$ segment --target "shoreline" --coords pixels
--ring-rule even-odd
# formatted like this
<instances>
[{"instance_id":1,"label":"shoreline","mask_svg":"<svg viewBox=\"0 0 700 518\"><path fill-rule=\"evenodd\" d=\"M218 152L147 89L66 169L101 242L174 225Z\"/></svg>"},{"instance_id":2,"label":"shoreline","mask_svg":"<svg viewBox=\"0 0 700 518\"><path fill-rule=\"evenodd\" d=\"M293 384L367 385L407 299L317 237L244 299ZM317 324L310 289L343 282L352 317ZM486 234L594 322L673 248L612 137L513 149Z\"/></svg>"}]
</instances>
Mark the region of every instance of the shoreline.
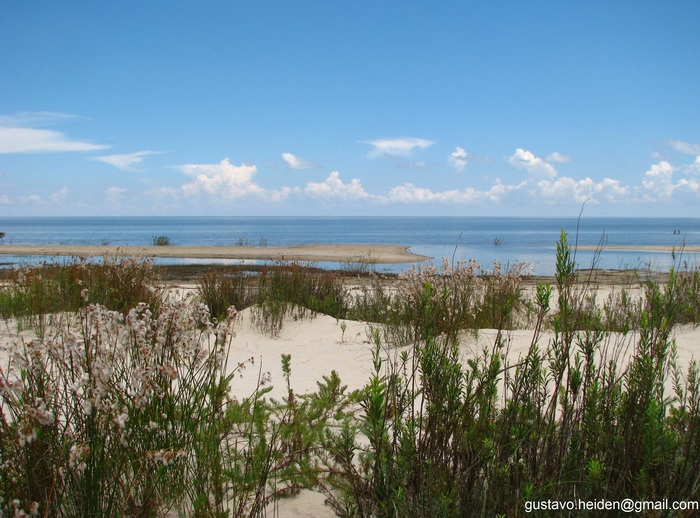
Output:
<instances>
[{"instance_id":1,"label":"shoreline","mask_svg":"<svg viewBox=\"0 0 700 518\"><path fill-rule=\"evenodd\" d=\"M33 256L43 256L47 257L62 256L87 257L98 256L212 259L267 260L280 261L325 262L379 264L415 263L430 259L430 257L411 253L406 246L394 245L360 244L314 244L288 247L215 246L124 246L102 245L0 245L0 255Z\"/></svg>"}]
</instances>

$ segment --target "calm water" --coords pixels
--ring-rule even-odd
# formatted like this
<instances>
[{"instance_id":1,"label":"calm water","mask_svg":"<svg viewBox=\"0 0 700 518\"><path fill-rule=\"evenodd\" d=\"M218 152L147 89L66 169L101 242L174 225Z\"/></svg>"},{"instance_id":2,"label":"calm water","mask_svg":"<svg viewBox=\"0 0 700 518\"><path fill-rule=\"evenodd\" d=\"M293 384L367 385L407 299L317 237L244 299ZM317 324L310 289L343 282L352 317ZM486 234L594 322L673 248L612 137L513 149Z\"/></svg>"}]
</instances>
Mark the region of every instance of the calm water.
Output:
<instances>
[{"instance_id":1,"label":"calm water","mask_svg":"<svg viewBox=\"0 0 700 518\"><path fill-rule=\"evenodd\" d=\"M489 269L494 259L503 263L528 262L535 274L550 274L554 271L556 242L562 229L569 233L569 241L573 244L576 238L577 220L545 218L364 217L324 218L298 217L107 217L97 218L69 217L65 218L0 218L0 232L6 232L2 244L73 244L150 245L154 236L167 235L172 245L233 245L238 244L274 246L320 243L361 243L396 244L408 246L412 252L437 258L475 259ZM579 222L578 243L584 245L596 245L605 239L609 245L643 245L700 246L700 218L584 218ZM604 250L597 266L603 268L651 267L665 270L674 263L669 252L623 252ZM581 268L590 267L594 253L579 251L577 261ZM28 262L27 258L0 255L0 262ZM379 266L380 270L398 271L405 269L406 265ZM699 254L685 254L685 258L693 264L700 260ZM196 262L192 260L160 260L159 262Z\"/></svg>"}]
</instances>

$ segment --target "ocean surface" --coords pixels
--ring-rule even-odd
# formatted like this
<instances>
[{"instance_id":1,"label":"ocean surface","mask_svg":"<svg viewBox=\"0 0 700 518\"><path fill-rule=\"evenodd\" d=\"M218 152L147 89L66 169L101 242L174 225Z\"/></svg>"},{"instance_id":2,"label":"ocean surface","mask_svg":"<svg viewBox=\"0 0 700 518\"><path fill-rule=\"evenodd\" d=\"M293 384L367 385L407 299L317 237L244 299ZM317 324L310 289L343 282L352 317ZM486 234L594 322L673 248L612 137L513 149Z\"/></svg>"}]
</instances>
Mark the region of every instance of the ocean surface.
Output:
<instances>
[{"instance_id":1,"label":"ocean surface","mask_svg":"<svg viewBox=\"0 0 700 518\"><path fill-rule=\"evenodd\" d=\"M0 231L6 233L0 244L108 245L151 245L155 236L168 236L171 245L238 245L278 247L305 244L336 243L357 243L406 245L414 253L432 257L439 263L442 257L461 259L476 259L484 269L491 269L495 259L505 265L520 262L528 263L532 274L546 275L554 272L556 244L561 230L565 230L572 245L577 241L581 245L639 245L700 246L700 218L512 218L490 217L84 217L17 218L0 217ZM674 262L671 252L623 251L608 250L604 248L595 266L603 269L646 268L666 271ZM0 255L0 262L5 265L33 262L44 258ZM184 259L157 259L158 263L235 263L240 261ZM578 251L576 258L579 268L590 268L596 255L590 251ZM700 262L700 254L684 252L680 259L695 267ZM403 271L411 265L377 265L377 271ZM337 264L318 264L322 267L337 267ZM675 254L675 265L679 263L679 254Z\"/></svg>"}]
</instances>

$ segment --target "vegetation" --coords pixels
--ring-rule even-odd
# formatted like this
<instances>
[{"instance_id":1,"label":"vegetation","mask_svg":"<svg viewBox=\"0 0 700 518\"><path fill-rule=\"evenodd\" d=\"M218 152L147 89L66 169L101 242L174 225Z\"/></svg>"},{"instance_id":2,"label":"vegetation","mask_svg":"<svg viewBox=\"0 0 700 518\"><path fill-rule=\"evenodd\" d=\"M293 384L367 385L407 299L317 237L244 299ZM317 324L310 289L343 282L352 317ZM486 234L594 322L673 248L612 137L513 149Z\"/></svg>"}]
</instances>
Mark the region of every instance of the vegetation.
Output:
<instances>
[{"instance_id":1,"label":"vegetation","mask_svg":"<svg viewBox=\"0 0 700 518\"><path fill-rule=\"evenodd\" d=\"M171 244L170 239L168 236L164 235L161 235L157 236L153 236L152 241L152 245L155 246L168 246Z\"/></svg>"},{"instance_id":2,"label":"vegetation","mask_svg":"<svg viewBox=\"0 0 700 518\"><path fill-rule=\"evenodd\" d=\"M43 317L33 340L7 326L11 339L0 351L0 509L5 515L80 516L112 515L263 516L269 503L307 488L323 493L337 516L521 516L528 502L547 500L696 500L700 489L700 370L695 360L681 370L672 333L679 324L698 324L700 304L698 272L674 267L666 283L643 282L637 294L623 289L598 302L590 284L580 277L565 233L557 245L557 267L553 285L541 282L530 291L522 289L522 266L484 271L474 262L411 269L388 287L378 275L353 291L332 272L315 272L301 265L264 270L257 276L215 270L200 279L197 300L167 301L149 262L106 260L106 264L83 261L19 270L0 291L2 317ZM277 402L262 385L247 397L233 397L234 374L252 364L227 365L237 317L232 305L250 307L257 327L275 335L286 315L309 319L316 312L372 322L373 370L364 387L349 393L334 370L320 378L315 393L295 394L289 355L282 355L286 397ZM497 329L495 342L463 360L457 345L462 331L476 332L487 327ZM508 349L507 330L519 327L533 329L530 348L517 359ZM123 301L109 298L107 285L129 279ZM401 346L392 356L385 353L387 345Z\"/></svg>"},{"instance_id":3,"label":"vegetation","mask_svg":"<svg viewBox=\"0 0 700 518\"><path fill-rule=\"evenodd\" d=\"M17 317L21 328L31 328L42 338L51 321L61 317L63 312L76 312L87 303L95 303L124 314L140 303L145 303L154 312L162 304L163 290L152 261L132 258L106 257L100 262L83 258L73 258L62 264L48 263L12 270L7 283L0 288L0 314L1 318Z\"/></svg>"}]
</instances>

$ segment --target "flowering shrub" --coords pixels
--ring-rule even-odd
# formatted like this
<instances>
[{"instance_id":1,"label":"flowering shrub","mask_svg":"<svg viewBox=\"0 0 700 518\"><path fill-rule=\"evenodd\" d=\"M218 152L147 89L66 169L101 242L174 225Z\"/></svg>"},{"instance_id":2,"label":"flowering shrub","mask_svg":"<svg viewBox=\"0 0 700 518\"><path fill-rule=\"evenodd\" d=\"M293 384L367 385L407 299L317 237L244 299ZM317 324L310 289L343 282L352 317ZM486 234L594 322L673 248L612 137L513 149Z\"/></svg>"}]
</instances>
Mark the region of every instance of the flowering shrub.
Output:
<instances>
[{"instance_id":1,"label":"flowering shrub","mask_svg":"<svg viewBox=\"0 0 700 518\"><path fill-rule=\"evenodd\" d=\"M199 441L221 443L214 424L224 416L231 373L226 374L226 359L236 312L220 323L211 322L207 309L201 305L196 313L187 310L186 300L164 306L158 314L153 314L146 304L139 304L125 315L91 303L44 338L27 340L17 335L0 353L0 455L0 492L5 498L0 505L8 514L37 511L50 516L79 515L162 514L176 503L193 501L202 493L206 503L218 490L196 475L211 471L214 458L201 455Z\"/></svg>"}]
</instances>

